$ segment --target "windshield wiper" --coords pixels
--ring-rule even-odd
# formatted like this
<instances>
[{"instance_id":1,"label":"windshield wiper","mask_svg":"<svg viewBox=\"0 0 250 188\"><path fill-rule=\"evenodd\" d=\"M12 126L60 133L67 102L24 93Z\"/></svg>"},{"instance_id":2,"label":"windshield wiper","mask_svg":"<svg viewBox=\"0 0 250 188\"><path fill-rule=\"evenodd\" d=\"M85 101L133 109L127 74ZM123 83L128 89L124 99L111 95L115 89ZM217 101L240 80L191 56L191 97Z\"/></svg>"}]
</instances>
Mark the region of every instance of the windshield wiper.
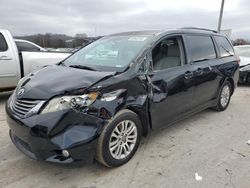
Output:
<instances>
[{"instance_id":1,"label":"windshield wiper","mask_svg":"<svg viewBox=\"0 0 250 188\"><path fill-rule=\"evenodd\" d=\"M95 69L87 66L81 65L70 65L69 67L81 69L91 70L92 71L97 71Z\"/></svg>"}]
</instances>

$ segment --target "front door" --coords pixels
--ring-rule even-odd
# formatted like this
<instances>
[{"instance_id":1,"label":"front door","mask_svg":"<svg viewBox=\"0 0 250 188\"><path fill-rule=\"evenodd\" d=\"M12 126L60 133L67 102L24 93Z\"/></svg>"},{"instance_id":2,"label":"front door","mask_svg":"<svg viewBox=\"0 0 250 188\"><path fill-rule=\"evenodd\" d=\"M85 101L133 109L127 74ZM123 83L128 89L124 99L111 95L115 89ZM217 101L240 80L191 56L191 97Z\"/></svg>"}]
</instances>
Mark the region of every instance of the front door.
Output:
<instances>
[{"instance_id":1,"label":"front door","mask_svg":"<svg viewBox=\"0 0 250 188\"><path fill-rule=\"evenodd\" d=\"M12 52L12 47L7 45L8 36L4 36L0 31L0 88L2 88L15 87L17 83L17 65L15 61L15 55L13 51Z\"/></svg>"},{"instance_id":2,"label":"front door","mask_svg":"<svg viewBox=\"0 0 250 188\"><path fill-rule=\"evenodd\" d=\"M173 37L168 37L162 40L153 48L152 53L152 62L153 70L148 79L149 83L149 107L151 118L153 128L163 126L165 126L172 121L176 119L181 115L191 108L193 102L194 86L194 81L193 77L194 73L194 69L193 65L186 64L186 60L185 56L183 43L182 36L171 36Z\"/></svg>"}]
</instances>

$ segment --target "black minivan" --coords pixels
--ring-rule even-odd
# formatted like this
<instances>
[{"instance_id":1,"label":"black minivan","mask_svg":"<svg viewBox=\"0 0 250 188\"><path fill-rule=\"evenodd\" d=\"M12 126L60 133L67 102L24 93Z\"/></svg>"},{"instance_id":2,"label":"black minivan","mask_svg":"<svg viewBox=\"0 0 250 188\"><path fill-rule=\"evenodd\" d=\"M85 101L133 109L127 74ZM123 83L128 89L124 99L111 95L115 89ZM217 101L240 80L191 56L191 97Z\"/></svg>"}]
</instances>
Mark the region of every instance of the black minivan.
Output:
<instances>
[{"instance_id":1,"label":"black minivan","mask_svg":"<svg viewBox=\"0 0 250 188\"><path fill-rule=\"evenodd\" d=\"M137 150L142 136L146 136L149 130L168 125L207 108L213 108L219 111L225 110L236 87L239 75L239 59L235 54L231 43L226 37L214 31L197 28L184 28L175 30L159 31L140 31L115 34L104 37L81 49L57 65L46 67L23 78L6 104L7 119L10 129L10 135L11 139L18 149L31 158L60 163L68 163L80 161L91 161L95 159L109 167L114 167L122 165L131 159Z\"/></svg>"}]
</instances>

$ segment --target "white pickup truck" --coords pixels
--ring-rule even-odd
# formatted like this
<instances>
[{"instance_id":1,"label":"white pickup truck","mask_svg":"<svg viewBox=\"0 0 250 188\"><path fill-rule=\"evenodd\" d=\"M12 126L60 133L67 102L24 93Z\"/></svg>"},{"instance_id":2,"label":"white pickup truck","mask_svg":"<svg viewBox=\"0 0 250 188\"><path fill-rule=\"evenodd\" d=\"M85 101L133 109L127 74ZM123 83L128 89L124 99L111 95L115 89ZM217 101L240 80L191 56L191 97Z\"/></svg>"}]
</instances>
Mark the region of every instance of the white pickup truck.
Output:
<instances>
[{"instance_id":1,"label":"white pickup truck","mask_svg":"<svg viewBox=\"0 0 250 188\"><path fill-rule=\"evenodd\" d=\"M0 91L9 90L15 88L19 80L26 75L31 72L47 65L50 65L58 63L70 55L70 53L52 52L26 52L28 51L22 52L18 51L16 44L12 36L9 31L0 29Z\"/></svg>"}]
</instances>

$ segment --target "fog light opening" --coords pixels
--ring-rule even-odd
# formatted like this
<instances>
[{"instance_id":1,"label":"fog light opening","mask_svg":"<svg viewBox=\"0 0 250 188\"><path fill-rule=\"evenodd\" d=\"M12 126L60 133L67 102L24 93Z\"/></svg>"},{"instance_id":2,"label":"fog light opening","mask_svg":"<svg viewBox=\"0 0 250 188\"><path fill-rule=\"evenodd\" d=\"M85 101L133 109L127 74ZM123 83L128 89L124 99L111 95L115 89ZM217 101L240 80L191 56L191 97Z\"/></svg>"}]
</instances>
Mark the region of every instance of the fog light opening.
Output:
<instances>
[{"instance_id":1,"label":"fog light opening","mask_svg":"<svg viewBox=\"0 0 250 188\"><path fill-rule=\"evenodd\" d=\"M68 157L70 156L69 152L66 150L62 150L62 155L67 158Z\"/></svg>"}]
</instances>

